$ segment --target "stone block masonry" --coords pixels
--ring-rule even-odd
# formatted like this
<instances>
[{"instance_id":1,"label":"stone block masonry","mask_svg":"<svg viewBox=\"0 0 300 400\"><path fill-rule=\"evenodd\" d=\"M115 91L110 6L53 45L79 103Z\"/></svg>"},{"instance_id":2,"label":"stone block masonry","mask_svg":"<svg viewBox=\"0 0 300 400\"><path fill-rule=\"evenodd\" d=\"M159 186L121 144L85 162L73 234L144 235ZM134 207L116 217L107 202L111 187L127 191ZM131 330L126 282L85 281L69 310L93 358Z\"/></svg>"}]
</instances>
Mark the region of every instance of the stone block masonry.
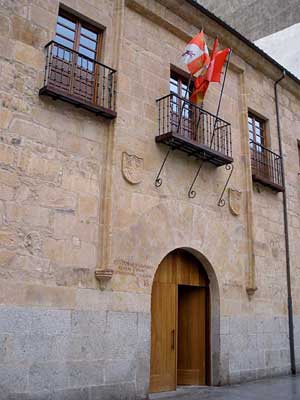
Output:
<instances>
[{"instance_id":1,"label":"stone block masonry","mask_svg":"<svg viewBox=\"0 0 300 400\"><path fill-rule=\"evenodd\" d=\"M0 371L1 380L0 387L0 399L64 399L125 399L136 398L136 391L143 395L145 390L143 381L140 377L149 361L147 357L149 350L149 335L143 335L150 327L149 315L144 313L103 311L48 309L37 307L10 307L0 306L0 358L1 362Z\"/></svg>"},{"instance_id":2,"label":"stone block masonry","mask_svg":"<svg viewBox=\"0 0 300 400\"><path fill-rule=\"evenodd\" d=\"M0 400L129 400L147 398L150 372L150 336L151 290L156 269L165 256L174 249L183 248L195 255L210 274L211 305L212 384L223 384L287 373L289 369L284 245L281 196L262 186L252 185L247 125L247 108L266 118L270 142L274 151L278 148L276 132L273 82L278 70L215 22L208 19L186 1L106 0L0 0ZM200 162L175 150L170 156L162 173L163 185L158 189L153 182L167 150L154 142L157 129L156 99L169 93L170 65L183 69L178 60L186 42L202 25L207 33L218 33L221 47L234 46L220 115L232 125L232 142L235 167L230 186L241 193L239 215L233 217L228 206L218 208L217 203L228 174L224 169L205 164L196 183L197 196L192 200L187 197L188 188ZM105 27L101 62L117 69L117 118L112 122L57 99L39 97L45 66L45 44L55 36L56 19L60 6L98 27ZM300 333L299 205L300 193L296 139L300 139L300 110L297 85L287 77L280 88L284 150L287 160L287 186L291 224L291 256L295 305L296 355L300 364ZM140 184L130 184L122 175L122 152L144 159ZM216 85L208 90L205 106L209 112L215 113L220 87ZM112 278L103 291L94 275L97 268L114 270ZM254 267L257 290L250 299L246 292L249 270ZM209 46L214 42L212 36L207 38Z\"/></svg>"}]
</instances>

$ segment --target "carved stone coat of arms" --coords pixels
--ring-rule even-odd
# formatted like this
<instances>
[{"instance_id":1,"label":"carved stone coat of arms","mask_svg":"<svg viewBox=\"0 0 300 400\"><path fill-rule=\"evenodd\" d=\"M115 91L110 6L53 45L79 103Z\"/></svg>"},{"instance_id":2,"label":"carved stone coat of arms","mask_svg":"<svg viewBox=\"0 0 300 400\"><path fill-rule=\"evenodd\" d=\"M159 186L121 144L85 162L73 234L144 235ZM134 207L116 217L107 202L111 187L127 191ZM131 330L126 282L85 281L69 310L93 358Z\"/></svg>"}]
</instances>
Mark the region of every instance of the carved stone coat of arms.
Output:
<instances>
[{"instance_id":1,"label":"carved stone coat of arms","mask_svg":"<svg viewBox=\"0 0 300 400\"><path fill-rule=\"evenodd\" d=\"M240 215L241 210L241 206L242 194L240 191L229 188L228 190L229 198L229 208L231 212L234 216L236 216Z\"/></svg>"},{"instance_id":2,"label":"carved stone coat of arms","mask_svg":"<svg viewBox=\"0 0 300 400\"><path fill-rule=\"evenodd\" d=\"M144 159L135 155L128 154L127 152L123 152L122 155L122 173L124 177L128 182L132 184L136 184L140 183L142 179L142 175L144 167Z\"/></svg>"}]
</instances>

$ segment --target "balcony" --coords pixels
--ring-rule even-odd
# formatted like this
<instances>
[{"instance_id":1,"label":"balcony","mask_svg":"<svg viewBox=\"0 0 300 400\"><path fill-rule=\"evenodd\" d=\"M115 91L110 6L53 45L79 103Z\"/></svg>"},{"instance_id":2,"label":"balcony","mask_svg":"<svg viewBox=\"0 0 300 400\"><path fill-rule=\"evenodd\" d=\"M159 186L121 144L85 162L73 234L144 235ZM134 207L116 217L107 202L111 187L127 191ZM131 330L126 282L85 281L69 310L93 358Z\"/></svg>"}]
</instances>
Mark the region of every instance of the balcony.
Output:
<instances>
[{"instance_id":1,"label":"balcony","mask_svg":"<svg viewBox=\"0 0 300 400\"><path fill-rule=\"evenodd\" d=\"M231 125L227 122L204 110L200 107L188 101L181 98L176 93L171 93L157 100L159 121L159 129L158 134L155 139L157 143L164 143L173 149L177 149L197 158L210 162L218 167L224 165L233 163L232 153L231 130Z\"/></svg>"},{"instance_id":2,"label":"balcony","mask_svg":"<svg viewBox=\"0 0 300 400\"><path fill-rule=\"evenodd\" d=\"M46 50L46 63L44 79L44 85L39 92L40 95L45 95L71 103L78 107L83 108L110 119L116 118L115 104L116 90L116 84L115 80L116 72L115 70L88 57L55 42L51 41L45 46Z\"/></svg>"},{"instance_id":3,"label":"balcony","mask_svg":"<svg viewBox=\"0 0 300 400\"><path fill-rule=\"evenodd\" d=\"M282 160L281 156L266 148L260 144L251 140L250 141L251 163L253 180L269 187L278 192L284 192L284 187L282 181Z\"/></svg>"}]
</instances>

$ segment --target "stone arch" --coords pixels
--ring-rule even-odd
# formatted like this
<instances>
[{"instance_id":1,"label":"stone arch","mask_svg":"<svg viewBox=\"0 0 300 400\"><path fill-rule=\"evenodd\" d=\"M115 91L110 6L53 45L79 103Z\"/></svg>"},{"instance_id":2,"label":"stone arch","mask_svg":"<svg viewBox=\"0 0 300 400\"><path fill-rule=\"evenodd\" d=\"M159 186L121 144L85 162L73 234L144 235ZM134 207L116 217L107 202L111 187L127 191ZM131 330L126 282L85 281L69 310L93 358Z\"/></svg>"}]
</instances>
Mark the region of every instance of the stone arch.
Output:
<instances>
[{"instance_id":1,"label":"stone arch","mask_svg":"<svg viewBox=\"0 0 300 400\"><path fill-rule=\"evenodd\" d=\"M168 255L177 250L181 249L193 255L200 263L206 273L209 280L210 306L210 348L211 358L210 362L211 368L210 374L211 378L211 385L219 385L220 381L220 291L217 276L212 265L205 255L193 248L184 246L182 247L177 247L171 250L161 259L156 268L153 275L153 279L158 269L162 262Z\"/></svg>"}]
</instances>

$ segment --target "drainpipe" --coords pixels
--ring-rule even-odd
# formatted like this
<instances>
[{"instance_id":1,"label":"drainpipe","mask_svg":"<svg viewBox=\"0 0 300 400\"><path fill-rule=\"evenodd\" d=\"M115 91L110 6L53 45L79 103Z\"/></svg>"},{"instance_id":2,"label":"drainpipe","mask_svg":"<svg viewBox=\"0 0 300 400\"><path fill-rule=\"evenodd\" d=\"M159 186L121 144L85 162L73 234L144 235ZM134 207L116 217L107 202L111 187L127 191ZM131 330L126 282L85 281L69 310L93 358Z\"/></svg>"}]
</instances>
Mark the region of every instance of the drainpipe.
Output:
<instances>
[{"instance_id":1,"label":"drainpipe","mask_svg":"<svg viewBox=\"0 0 300 400\"><path fill-rule=\"evenodd\" d=\"M287 287L288 314L289 330L290 359L291 365L291 371L292 375L296 375L295 351L294 340L293 308L291 288L290 258L289 241L289 237L287 205L287 201L286 190L283 190L283 205L284 227L285 241L286 263ZM285 182L285 177L284 160L282 148L282 141L280 119L279 109L278 94L278 84L284 79L286 75L286 71L282 70L282 76L275 82L274 87L275 97L276 113L278 136L279 148L279 152L281 157L282 165L282 183L284 188L286 187Z\"/></svg>"}]
</instances>

